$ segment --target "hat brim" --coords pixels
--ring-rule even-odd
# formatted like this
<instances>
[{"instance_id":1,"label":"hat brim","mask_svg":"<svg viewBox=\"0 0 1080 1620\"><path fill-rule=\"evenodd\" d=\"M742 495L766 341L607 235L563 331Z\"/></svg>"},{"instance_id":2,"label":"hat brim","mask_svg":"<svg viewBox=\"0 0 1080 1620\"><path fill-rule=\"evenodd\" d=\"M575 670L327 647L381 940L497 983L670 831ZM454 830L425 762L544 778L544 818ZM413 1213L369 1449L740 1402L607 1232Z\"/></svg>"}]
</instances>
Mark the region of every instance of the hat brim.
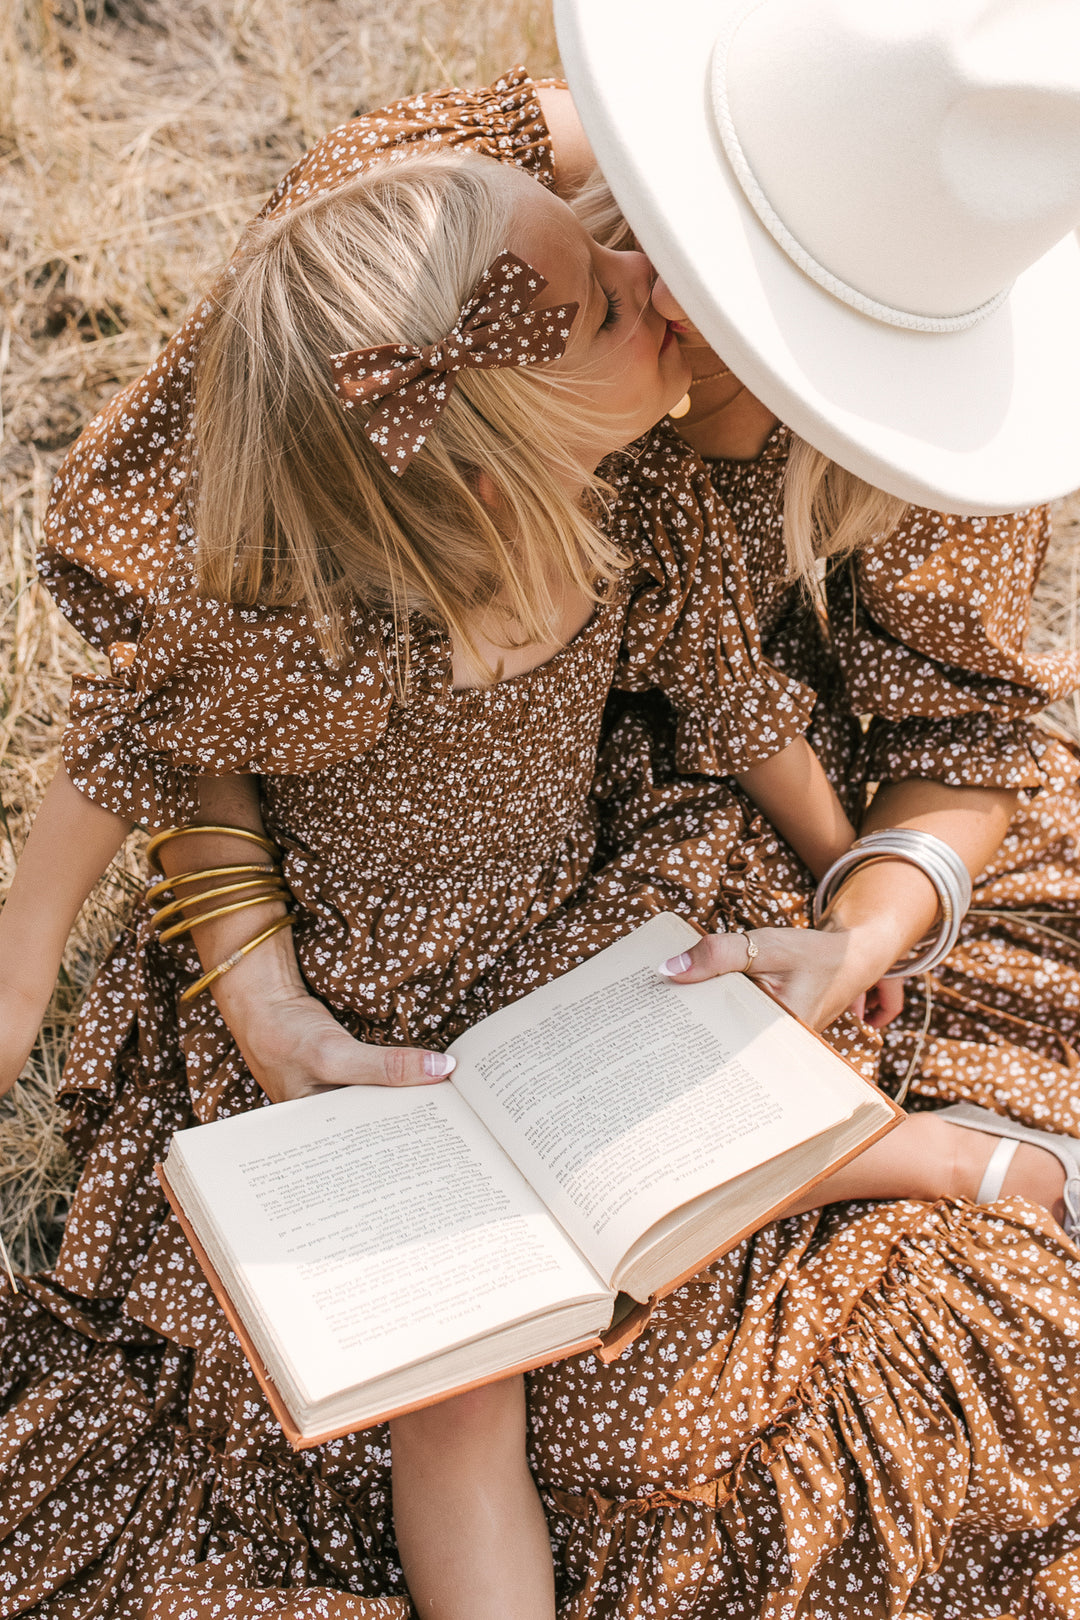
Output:
<instances>
[{"instance_id":1,"label":"hat brim","mask_svg":"<svg viewBox=\"0 0 1080 1620\"><path fill-rule=\"evenodd\" d=\"M716 37L739 0L674 0L661 11L644 0L554 0L559 46L574 101L602 171L638 240L695 324L743 383L799 435L861 478L903 499L944 511L979 515L1011 511L1058 497L1080 485L1080 243L1072 233L1019 278L1001 307L964 333L928 334L886 326L842 303L803 274L768 233L744 196L715 130L709 96L710 61Z\"/></svg>"}]
</instances>

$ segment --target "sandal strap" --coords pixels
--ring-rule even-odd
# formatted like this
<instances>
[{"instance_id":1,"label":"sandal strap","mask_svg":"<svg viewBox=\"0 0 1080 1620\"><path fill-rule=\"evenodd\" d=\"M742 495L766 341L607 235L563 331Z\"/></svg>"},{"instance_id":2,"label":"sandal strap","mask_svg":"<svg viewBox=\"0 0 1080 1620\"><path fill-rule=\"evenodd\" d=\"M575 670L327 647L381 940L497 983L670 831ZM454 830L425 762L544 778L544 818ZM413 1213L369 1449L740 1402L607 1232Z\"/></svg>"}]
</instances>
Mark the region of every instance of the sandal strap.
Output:
<instances>
[{"instance_id":1,"label":"sandal strap","mask_svg":"<svg viewBox=\"0 0 1080 1620\"><path fill-rule=\"evenodd\" d=\"M1006 1116L994 1114L973 1103L953 1104L940 1111L940 1117L955 1125L993 1135L1014 1143L1027 1142L1053 1154L1065 1170L1066 1177L1063 1195L1065 1210L1063 1228L1068 1238L1080 1243L1080 1140L1055 1133L1024 1126ZM993 1200L985 1193L990 1174L999 1150L995 1149L980 1186L976 1201L980 1203Z\"/></svg>"},{"instance_id":2,"label":"sandal strap","mask_svg":"<svg viewBox=\"0 0 1080 1620\"><path fill-rule=\"evenodd\" d=\"M975 1202L979 1204L992 1203L1000 1196L1006 1175L1019 1145L1017 1140L1009 1138L1001 1138L997 1143L988 1162L975 1197Z\"/></svg>"}]
</instances>

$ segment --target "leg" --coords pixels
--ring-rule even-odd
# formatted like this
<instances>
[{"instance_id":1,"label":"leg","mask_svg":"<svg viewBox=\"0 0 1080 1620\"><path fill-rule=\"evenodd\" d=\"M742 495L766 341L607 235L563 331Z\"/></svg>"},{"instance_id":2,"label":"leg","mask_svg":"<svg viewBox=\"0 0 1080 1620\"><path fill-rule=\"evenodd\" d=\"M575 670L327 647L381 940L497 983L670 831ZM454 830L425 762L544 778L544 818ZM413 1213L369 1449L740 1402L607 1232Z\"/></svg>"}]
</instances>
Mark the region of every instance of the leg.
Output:
<instances>
[{"instance_id":1,"label":"leg","mask_svg":"<svg viewBox=\"0 0 1080 1620\"><path fill-rule=\"evenodd\" d=\"M414 1606L422 1620L553 1620L555 1609L553 1565L545 1515L527 1463L525 1447L526 1423L523 1379L515 1377L394 1420L391 1425L394 1520L401 1559Z\"/></svg>"},{"instance_id":2,"label":"leg","mask_svg":"<svg viewBox=\"0 0 1080 1620\"><path fill-rule=\"evenodd\" d=\"M931 1201L942 1196L974 1198L998 1139L980 1132L955 1127L932 1112L909 1114L900 1125L784 1211L791 1215L829 1203L861 1199L917 1198ZM1004 1180L1003 1195L1015 1194L1045 1208L1060 1222L1064 1212L1062 1197L1064 1171L1054 1155L1024 1142L1018 1148Z\"/></svg>"}]
</instances>

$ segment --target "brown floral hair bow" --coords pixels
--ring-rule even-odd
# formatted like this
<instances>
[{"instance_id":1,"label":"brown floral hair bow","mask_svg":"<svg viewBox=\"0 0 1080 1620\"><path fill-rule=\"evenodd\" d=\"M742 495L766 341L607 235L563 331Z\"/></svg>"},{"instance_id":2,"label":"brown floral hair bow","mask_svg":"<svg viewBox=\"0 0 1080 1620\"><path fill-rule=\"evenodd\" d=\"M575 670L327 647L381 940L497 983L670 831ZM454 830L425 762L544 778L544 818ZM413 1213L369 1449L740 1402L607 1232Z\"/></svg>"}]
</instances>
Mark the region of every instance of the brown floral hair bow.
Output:
<instances>
[{"instance_id":1,"label":"brown floral hair bow","mask_svg":"<svg viewBox=\"0 0 1080 1620\"><path fill-rule=\"evenodd\" d=\"M534 311L529 307L548 284L538 272L508 251L489 266L447 338L430 346L386 345L331 355L333 385L347 410L357 401L388 401L365 424L366 435L396 474L402 474L425 441L447 401L458 371L468 368L482 369L521 366L558 359L564 352L579 305L575 302Z\"/></svg>"}]
</instances>

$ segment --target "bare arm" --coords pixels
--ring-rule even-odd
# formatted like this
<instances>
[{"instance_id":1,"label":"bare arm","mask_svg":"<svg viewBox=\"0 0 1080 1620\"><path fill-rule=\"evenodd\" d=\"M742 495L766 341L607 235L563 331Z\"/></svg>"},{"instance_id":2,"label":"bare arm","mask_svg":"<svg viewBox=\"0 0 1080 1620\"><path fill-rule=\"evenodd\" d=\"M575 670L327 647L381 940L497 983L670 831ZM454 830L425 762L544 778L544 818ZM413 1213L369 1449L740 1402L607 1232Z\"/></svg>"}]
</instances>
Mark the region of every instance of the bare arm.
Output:
<instances>
[{"instance_id":1,"label":"bare arm","mask_svg":"<svg viewBox=\"0 0 1080 1620\"><path fill-rule=\"evenodd\" d=\"M300 970L291 931L283 929L246 956L203 993L213 994L250 1071L273 1102L299 1097L346 1084L422 1084L443 1078L453 1064L438 1053L414 1048L369 1046L356 1041L310 992ZM286 913L283 901L272 900L199 926L192 934L204 969L212 969ZM198 823L264 832L255 777L202 778ZM253 862L252 844L225 833L208 832L198 837L167 842L159 851L167 875ZM189 897L224 881L219 878L184 886ZM209 910L221 903L210 901L202 909Z\"/></svg>"},{"instance_id":2,"label":"bare arm","mask_svg":"<svg viewBox=\"0 0 1080 1620\"><path fill-rule=\"evenodd\" d=\"M0 1096L18 1080L37 1035L55 984L67 940L80 909L125 840L132 824L82 795L62 768L50 783L25 844L0 919ZM355 1041L308 991L299 968L290 932L284 930L246 957L212 987L227 1024L255 1077L273 1100L348 1083L411 1084L439 1078L441 1055L414 1050L367 1047ZM257 785L251 777L201 778L199 822L262 831ZM213 968L285 912L282 902L271 901L201 926L194 935L203 966ZM211 832L198 838L165 844L161 861L168 874L253 861L250 842ZM223 880L209 879L186 890L189 895ZM434 1063L435 1075L424 1070L425 1055Z\"/></svg>"},{"instance_id":3,"label":"bare arm","mask_svg":"<svg viewBox=\"0 0 1080 1620\"><path fill-rule=\"evenodd\" d=\"M855 833L817 757L804 737L798 737L778 754L735 777L751 799L817 878L821 877L830 864L851 845Z\"/></svg>"},{"instance_id":4,"label":"bare arm","mask_svg":"<svg viewBox=\"0 0 1080 1620\"><path fill-rule=\"evenodd\" d=\"M765 929L753 932L759 951L752 976L762 979L785 1004L816 1027L821 1029L862 994L932 926L938 910L937 894L928 879L907 862L887 861L860 869L844 884L821 930ZM935 782L911 780L882 786L863 822L862 831L898 826L921 828L947 841L960 855L975 878L1000 846L1016 803L1016 794L1003 790L949 787ZM716 935L705 938L690 954L690 967L674 976L686 983L745 968L746 945L738 936Z\"/></svg>"},{"instance_id":5,"label":"bare arm","mask_svg":"<svg viewBox=\"0 0 1080 1620\"><path fill-rule=\"evenodd\" d=\"M557 193L564 198L572 197L590 177L596 167L596 160L569 91L566 87L540 84L537 95L551 139Z\"/></svg>"},{"instance_id":6,"label":"bare arm","mask_svg":"<svg viewBox=\"0 0 1080 1620\"><path fill-rule=\"evenodd\" d=\"M17 1081L35 1040L54 987L68 937L83 904L123 843L131 823L84 798L62 768L50 783L29 834L0 917L0 1095Z\"/></svg>"},{"instance_id":7,"label":"bare arm","mask_svg":"<svg viewBox=\"0 0 1080 1620\"><path fill-rule=\"evenodd\" d=\"M1000 847L1015 808L1018 794L1009 790L952 787L931 781L910 780L882 785L861 825L862 833L892 827L912 827L935 835L951 846L963 860L974 880ZM860 869L840 890L824 928L844 932L857 932L864 941L869 961L876 960L882 973L931 927L937 913L937 895L928 879L908 863L888 862Z\"/></svg>"}]
</instances>

